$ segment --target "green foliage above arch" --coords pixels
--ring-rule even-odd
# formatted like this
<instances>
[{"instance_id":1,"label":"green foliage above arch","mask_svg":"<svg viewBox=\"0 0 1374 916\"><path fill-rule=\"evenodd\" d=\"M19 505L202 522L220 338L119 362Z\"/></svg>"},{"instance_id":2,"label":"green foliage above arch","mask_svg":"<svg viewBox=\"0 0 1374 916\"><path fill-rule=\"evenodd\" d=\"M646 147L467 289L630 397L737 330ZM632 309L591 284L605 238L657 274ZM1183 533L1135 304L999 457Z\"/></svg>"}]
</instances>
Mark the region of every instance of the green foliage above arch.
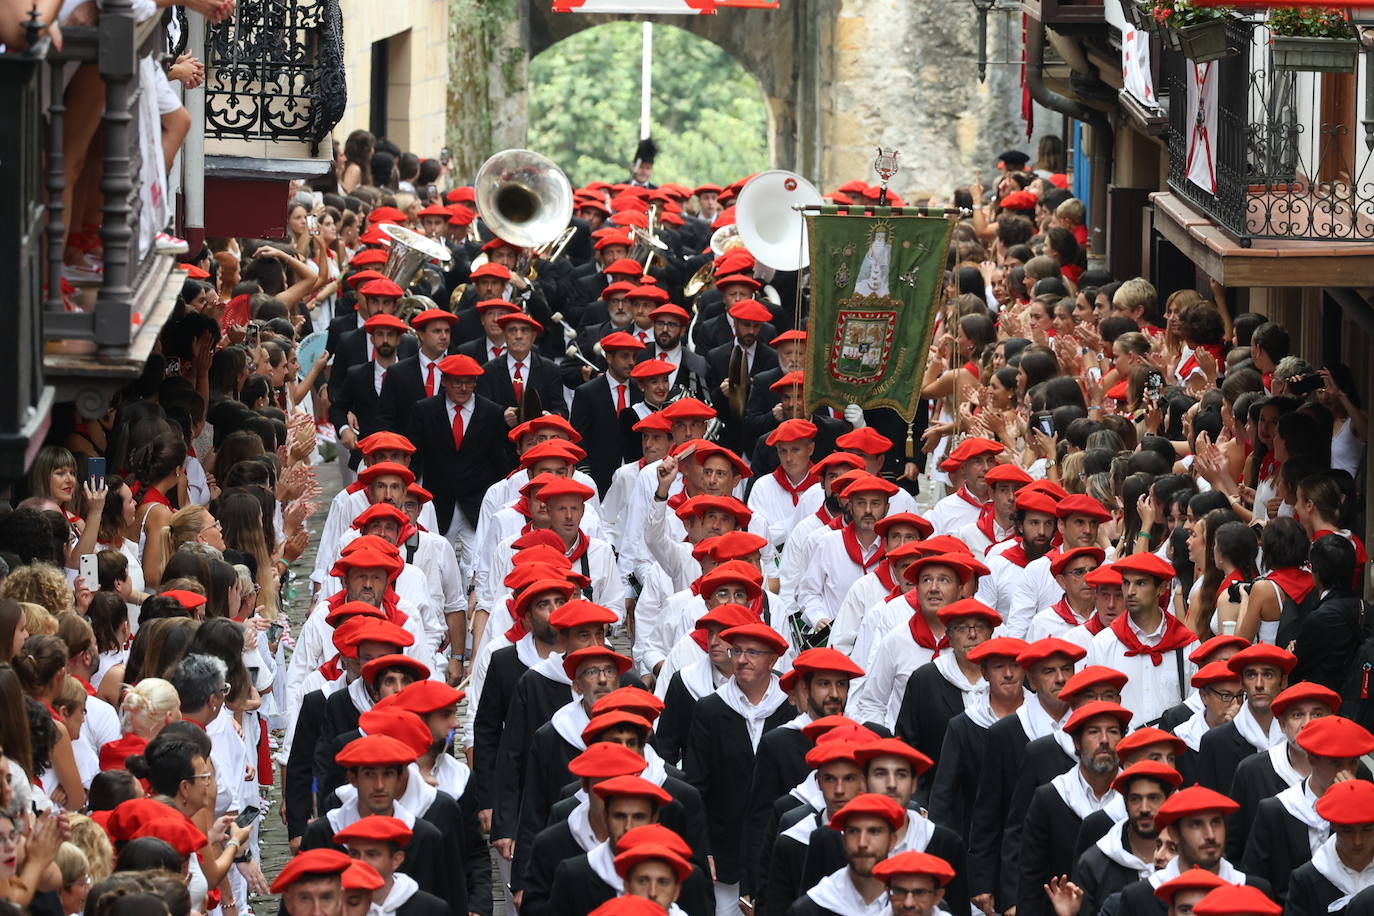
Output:
<instances>
[{"instance_id":1,"label":"green foliage above arch","mask_svg":"<svg viewBox=\"0 0 1374 916\"><path fill-rule=\"evenodd\" d=\"M529 65L529 146L558 162L577 186L596 180L621 181L627 177L639 137L642 24L626 21L590 28L567 38L535 57ZM657 25L654 30L652 133L659 147L653 179L656 183L679 182L690 187L707 181L723 184L768 167L767 112L758 83L721 48L677 27Z\"/></svg>"}]
</instances>

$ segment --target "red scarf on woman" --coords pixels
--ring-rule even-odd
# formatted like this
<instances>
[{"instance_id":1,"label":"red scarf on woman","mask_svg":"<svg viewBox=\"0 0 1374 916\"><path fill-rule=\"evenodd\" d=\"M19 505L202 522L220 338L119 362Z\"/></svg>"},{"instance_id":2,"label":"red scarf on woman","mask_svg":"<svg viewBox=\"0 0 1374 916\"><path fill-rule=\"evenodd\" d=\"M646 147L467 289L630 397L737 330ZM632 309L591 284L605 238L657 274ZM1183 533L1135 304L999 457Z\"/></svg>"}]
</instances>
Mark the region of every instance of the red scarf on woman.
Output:
<instances>
[{"instance_id":1,"label":"red scarf on woman","mask_svg":"<svg viewBox=\"0 0 1374 916\"><path fill-rule=\"evenodd\" d=\"M1311 572L1295 567L1290 567L1273 570L1265 577L1272 581L1295 603L1302 603L1314 587L1314 580Z\"/></svg>"},{"instance_id":2,"label":"red scarf on woman","mask_svg":"<svg viewBox=\"0 0 1374 916\"><path fill-rule=\"evenodd\" d=\"M1165 654L1185 647L1196 641L1197 637L1188 627L1167 611L1163 611L1165 623L1165 631L1159 643L1153 646L1145 645L1129 626L1129 614L1123 612L1111 625L1111 629L1126 649L1126 657L1148 655L1155 667L1160 665Z\"/></svg>"}]
</instances>

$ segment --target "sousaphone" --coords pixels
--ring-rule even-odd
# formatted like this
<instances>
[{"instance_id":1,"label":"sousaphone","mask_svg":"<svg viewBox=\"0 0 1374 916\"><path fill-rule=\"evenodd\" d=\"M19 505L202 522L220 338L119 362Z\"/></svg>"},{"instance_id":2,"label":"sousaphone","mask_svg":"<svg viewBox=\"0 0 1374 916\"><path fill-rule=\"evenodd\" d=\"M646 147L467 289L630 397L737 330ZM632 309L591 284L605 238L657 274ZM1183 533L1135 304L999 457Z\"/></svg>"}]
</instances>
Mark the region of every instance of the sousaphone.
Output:
<instances>
[{"instance_id":1,"label":"sousaphone","mask_svg":"<svg viewBox=\"0 0 1374 916\"><path fill-rule=\"evenodd\" d=\"M771 170L759 174L749 181L741 191L735 204L736 222L739 237L758 262L779 271L797 271L809 265L809 250L805 219L797 207L820 206L824 201L816 188L800 175L786 170Z\"/></svg>"}]
</instances>

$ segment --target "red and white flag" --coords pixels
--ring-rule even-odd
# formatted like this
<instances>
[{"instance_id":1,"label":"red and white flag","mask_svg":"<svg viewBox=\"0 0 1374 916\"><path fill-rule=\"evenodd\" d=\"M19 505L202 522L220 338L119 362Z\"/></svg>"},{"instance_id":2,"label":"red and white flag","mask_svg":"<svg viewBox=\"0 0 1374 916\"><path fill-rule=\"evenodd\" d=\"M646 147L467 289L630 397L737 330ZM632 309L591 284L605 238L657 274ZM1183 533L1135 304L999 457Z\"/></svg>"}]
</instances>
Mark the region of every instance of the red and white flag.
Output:
<instances>
[{"instance_id":1,"label":"red and white flag","mask_svg":"<svg viewBox=\"0 0 1374 916\"><path fill-rule=\"evenodd\" d=\"M601 13L663 15L679 14L684 15L714 14L716 10L716 0L553 0L552 10L556 13Z\"/></svg>"},{"instance_id":2,"label":"red and white flag","mask_svg":"<svg viewBox=\"0 0 1374 916\"><path fill-rule=\"evenodd\" d=\"M1214 62L1196 63L1189 61L1186 65L1188 81L1187 89L1188 141L1186 160L1188 180L1212 194L1216 194L1217 75Z\"/></svg>"},{"instance_id":3,"label":"red and white flag","mask_svg":"<svg viewBox=\"0 0 1374 916\"><path fill-rule=\"evenodd\" d=\"M1123 34L1121 43L1123 83L1126 90L1139 101L1151 107L1157 107L1157 100L1154 92L1150 64L1150 36L1140 29L1128 28Z\"/></svg>"}]
</instances>

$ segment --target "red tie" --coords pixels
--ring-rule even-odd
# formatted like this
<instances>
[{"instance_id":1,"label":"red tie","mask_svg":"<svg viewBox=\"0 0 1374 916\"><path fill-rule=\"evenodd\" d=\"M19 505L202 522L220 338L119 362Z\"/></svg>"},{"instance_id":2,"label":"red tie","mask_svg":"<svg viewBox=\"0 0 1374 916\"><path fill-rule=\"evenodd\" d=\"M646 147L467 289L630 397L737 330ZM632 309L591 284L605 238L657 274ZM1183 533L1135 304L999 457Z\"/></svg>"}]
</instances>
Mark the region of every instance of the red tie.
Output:
<instances>
[{"instance_id":1,"label":"red tie","mask_svg":"<svg viewBox=\"0 0 1374 916\"><path fill-rule=\"evenodd\" d=\"M435 363L431 361L427 368L427 372L425 384L425 391L427 397L434 395L435 389L434 381Z\"/></svg>"},{"instance_id":2,"label":"red tie","mask_svg":"<svg viewBox=\"0 0 1374 916\"><path fill-rule=\"evenodd\" d=\"M622 411L627 408L626 388L625 384L617 384L617 412Z\"/></svg>"},{"instance_id":3,"label":"red tie","mask_svg":"<svg viewBox=\"0 0 1374 916\"><path fill-rule=\"evenodd\" d=\"M461 406L455 405L454 416L452 426L452 432L454 445L456 450L461 450L463 439L464 430L461 410Z\"/></svg>"},{"instance_id":4,"label":"red tie","mask_svg":"<svg viewBox=\"0 0 1374 916\"><path fill-rule=\"evenodd\" d=\"M515 367L513 379L513 384L516 401L522 400L524 388L523 382L522 371L523 361L518 361Z\"/></svg>"},{"instance_id":5,"label":"red tie","mask_svg":"<svg viewBox=\"0 0 1374 916\"><path fill-rule=\"evenodd\" d=\"M492 359L499 358L504 352L504 346L491 346L492 354Z\"/></svg>"},{"instance_id":6,"label":"red tie","mask_svg":"<svg viewBox=\"0 0 1374 916\"><path fill-rule=\"evenodd\" d=\"M647 333L642 329L637 331L638 339L643 343L647 343Z\"/></svg>"}]
</instances>

